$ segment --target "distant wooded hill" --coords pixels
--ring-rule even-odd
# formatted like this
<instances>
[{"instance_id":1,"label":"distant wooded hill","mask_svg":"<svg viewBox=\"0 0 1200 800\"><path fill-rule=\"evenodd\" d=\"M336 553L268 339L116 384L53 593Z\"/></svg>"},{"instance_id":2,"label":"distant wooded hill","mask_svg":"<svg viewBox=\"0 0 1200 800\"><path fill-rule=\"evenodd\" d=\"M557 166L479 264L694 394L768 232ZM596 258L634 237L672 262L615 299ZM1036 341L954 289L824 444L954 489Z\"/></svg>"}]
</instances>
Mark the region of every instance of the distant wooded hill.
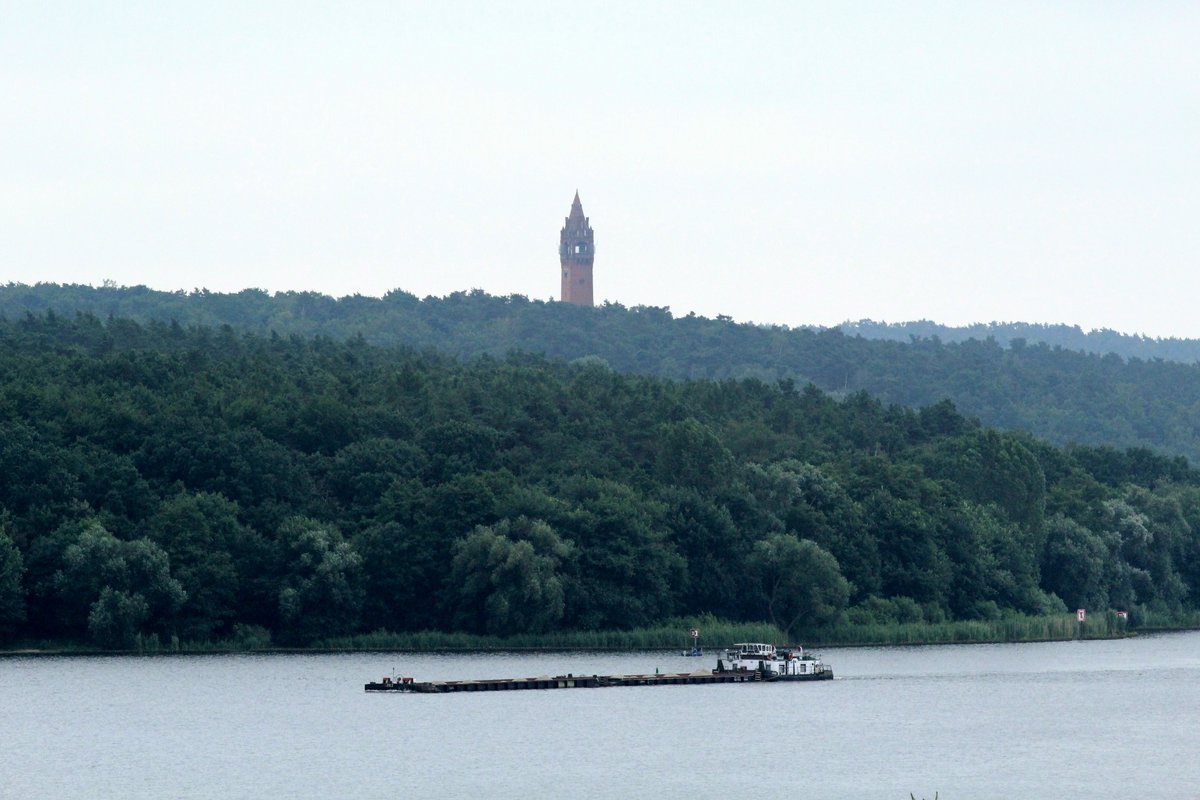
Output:
<instances>
[{"instance_id":1,"label":"distant wooded hill","mask_svg":"<svg viewBox=\"0 0 1200 800\"><path fill-rule=\"evenodd\" d=\"M989 425L1027 431L1055 443L1149 447L1200 462L1200 368L1193 364L1083 352L1030 339L1070 331L1052 326L1016 326L1030 336L1023 338L953 341L947 336L902 341L868 338L888 332L898 335L902 327L855 323L853 336L838 330L816 330L734 323L727 318L675 317L666 308L608 305L593 309L527 299L522 296L496 297L477 291L423 300L399 290L380 298L354 296L337 299L315 293L243 291L236 294L161 292L144 288L41 285L0 287L0 315L12 319L49 310L158 321L176 320L183 325L224 325L256 333L344 339L359 337L372 344L433 348L460 357L526 351L561 359L598 358L615 370L682 378L793 380L841 395L863 390L885 402L918 407L949 399L963 412ZM1170 347L1176 340L1148 340L1103 332L1080 335L1085 342ZM1198 342L1178 342L1180 347L1200 348Z\"/></svg>"},{"instance_id":2,"label":"distant wooded hill","mask_svg":"<svg viewBox=\"0 0 1200 800\"><path fill-rule=\"evenodd\" d=\"M837 326L848 335L859 335L866 338L908 342L914 339L936 338L944 342L961 342L971 339L981 340L993 339L1005 348L1020 339L1028 343L1044 343L1053 347L1103 355L1112 353L1126 358L1157 359L1191 364L1200 361L1200 340L1175 338L1156 338L1104 329L1085 331L1078 326L1059 324L1039 324L1015 322L976 323L968 326L948 326L926 320L892 323L862 320Z\"/></svg>"}]
</instances>

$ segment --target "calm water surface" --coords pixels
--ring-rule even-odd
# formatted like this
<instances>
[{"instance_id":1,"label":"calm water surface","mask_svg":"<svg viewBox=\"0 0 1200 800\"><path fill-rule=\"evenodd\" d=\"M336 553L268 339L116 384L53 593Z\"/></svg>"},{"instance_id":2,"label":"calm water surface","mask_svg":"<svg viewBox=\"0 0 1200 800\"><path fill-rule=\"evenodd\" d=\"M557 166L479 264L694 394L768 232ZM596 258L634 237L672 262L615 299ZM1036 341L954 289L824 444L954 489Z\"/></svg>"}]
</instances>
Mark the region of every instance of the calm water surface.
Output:
<instances>
[{"instance_id":1,"label":"calm water surface","mask_svg":"<svg viewBox=\"0 0 1200 800\"><path fill-rule=\"evenodd\" d=\"M1200 633L1180 633L1109 642L824 650L839 678L832 683L630 688L427 696L365 694L362 683L392 674L434 679L692 670L697 660L659 653L438 655L390 654L0 659L0 797L7 798L609 798L744 798L786 795L825 798L954 798L1200 798Z\"/></svg>"}]
</instances>

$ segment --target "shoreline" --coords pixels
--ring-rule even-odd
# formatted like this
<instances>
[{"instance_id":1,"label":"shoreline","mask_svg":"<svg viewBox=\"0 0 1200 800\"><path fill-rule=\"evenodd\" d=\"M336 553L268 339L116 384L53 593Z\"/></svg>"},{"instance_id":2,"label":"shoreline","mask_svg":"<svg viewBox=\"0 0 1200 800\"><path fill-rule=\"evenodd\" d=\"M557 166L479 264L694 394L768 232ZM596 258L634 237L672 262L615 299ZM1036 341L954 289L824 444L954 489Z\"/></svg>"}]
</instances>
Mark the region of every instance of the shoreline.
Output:
<instances>
[{"instance_id":1,"label":"shoreline","mask_svg":"<svg viewBox=\"0 0 1200 800\"><path fill-rule=\"evenodd\" d=\"M667 646L639 646L631 644L596 646L557 644L506 644L499 642L454 645L449 643L420 645L406 644L398 636L395 644L295 647L245 647L212 645L172 648L166 647L135 649L102 649L68 643L47 643L46 647L24 646L0 650L0 658L41 657L137 656L318 655L407 652L436 654L520 652L524 653L609 652L647 651L652 652L679 652L682 648ZM1189 624L1177 626L1147 626L1131 631L1109 632L1083 636L1001 637L956 640L934 637L901 641L877 640L857 641L813 639L813 643L803 645L808 650L832 648L921 647L945 645L1024 644L1075 641L1097 641L1133 638L1146 634L1173 633L1200 630L1200 626ZM703 648L711 654L719 654L727 645Z\"/></svg>"}]
</instances>

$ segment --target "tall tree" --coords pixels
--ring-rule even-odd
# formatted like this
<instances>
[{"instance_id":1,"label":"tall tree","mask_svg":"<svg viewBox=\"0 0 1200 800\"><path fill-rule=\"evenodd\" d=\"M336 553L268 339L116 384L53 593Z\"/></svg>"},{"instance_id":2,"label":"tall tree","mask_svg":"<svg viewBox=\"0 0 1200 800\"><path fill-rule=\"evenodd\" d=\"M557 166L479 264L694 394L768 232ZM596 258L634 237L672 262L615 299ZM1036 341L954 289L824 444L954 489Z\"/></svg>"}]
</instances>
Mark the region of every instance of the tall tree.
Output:
<instances>
[{"instance_id":1,"label":"tall tree","mask_svg":"<svg viewBox=\"0 0 1200 800\"><path fill-rule=\"evenodd\" d=\"M187 596L181 584L170 573L169 556L163 549L147 539L124 541L117 539L96 520L85 520L68 528L74 532L61 556L60 567L52 577L61 617L67 629L79 632L86 629L102 644L124 646L129 643L125 633L168 633L174 630L175 615Z\"/></svg>"},{"instance_id":2,"label":"tall tree","mask_svg":"<svg viewBox=\"0 0 1200 800\"><path fill-rule=\"evenodd\" d=\"M770 621L790 636L801 627L812 628L835 621L846 607L851 589L841 573L835 558L813 541L799 539L791 534L773 534L754 545L749 564L756 578Z\"/></svg>"},{"instance_id":3,"label":"tall tree","mask_svg":"<svg viewBox=\"0 0 1200 800\"><path fill-rule=\"evenodd\" d=\"M558 572L560 565L574 554L572 546L558 537L551 527L543 521L521 517L514 520L505 519L491 527L480 526L456 545L448 591L455 625L461 629L501 635L517 633L537 633L547 631L562 618L565 608L565 582Z\"/></svg>"},{"instance_id":4,"label":"tall tree","mask_svg":"<svg viewBox=\"0 0 1200 800\"><path fill-rule=\"evenodd\" d=\"M246 601L252 593L254 572L262 569L263 544L257 533L239 523L237 505L221 496L210 493L182 493L165 501L143 526L143 530L150 539L166 550L170 557L173 573L189 596L180 611L180 635L185 638L203 640L227 632L239 615L250 618L251 609L240 607L239 600Z\"/></svg>"},{"instance_id":5,"label":"tall tree","mask_svg":"<svg viewBox=\"0 0 1200 800\"><path fill-rule=\"evenodd\" d=\"M295 517L286 521L277 533L278 563L280 586L278 598L282 640L299 643L308 643L322 637L333 636L356 629L363 602L362 559L350 543L344 540L336 528L309 518Z\"/></svg>"}]
</instances>

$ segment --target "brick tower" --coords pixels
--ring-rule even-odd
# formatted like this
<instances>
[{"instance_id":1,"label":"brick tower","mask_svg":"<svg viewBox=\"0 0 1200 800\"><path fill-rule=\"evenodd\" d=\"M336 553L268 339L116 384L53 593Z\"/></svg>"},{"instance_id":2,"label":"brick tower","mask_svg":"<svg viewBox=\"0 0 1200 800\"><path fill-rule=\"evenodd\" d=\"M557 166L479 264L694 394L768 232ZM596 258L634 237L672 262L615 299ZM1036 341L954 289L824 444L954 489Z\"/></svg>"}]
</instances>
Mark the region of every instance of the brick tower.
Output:
<instances>
[{"instance_id":1,"label":"brick tower","mask_svg":"<svg viewBox=\"0 0 1200 800\"><path fill-rule=\"evenodd\" d=\"M594 306L592 273L594 254L594 237L588 218L584 216L578 192L576 192L569 215L560 234L560 256L562 272L562 286L561 301L589 307Z\"/></svg>"}]
</instances>

